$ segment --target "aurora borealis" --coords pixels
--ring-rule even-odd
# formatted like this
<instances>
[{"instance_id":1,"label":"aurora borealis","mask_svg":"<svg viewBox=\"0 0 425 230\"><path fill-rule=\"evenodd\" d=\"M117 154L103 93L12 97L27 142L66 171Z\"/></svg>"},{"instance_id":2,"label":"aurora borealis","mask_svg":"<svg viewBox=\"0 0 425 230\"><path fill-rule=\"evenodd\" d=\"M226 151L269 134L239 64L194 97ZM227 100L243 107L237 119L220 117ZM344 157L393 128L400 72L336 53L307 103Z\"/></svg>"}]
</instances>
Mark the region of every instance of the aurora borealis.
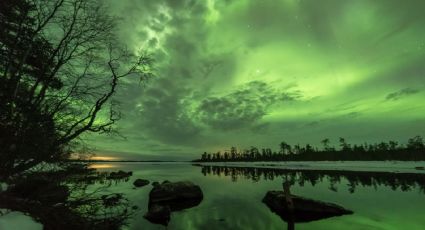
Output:
<instances>
[{"instance_id":1,"label":"aurora borealis","mask_svg":"<svg viewBox=\"0 0 425 230\"><path fill-rule=\"evenodd\" d=\"M421 0L258 0L207 0L203 1L187 0L126 0L118 1L108 0L112 13L121 18L118 34L121 41L136 52L142 49L152 53L156 61L156 77L151 79L141 88L137 80L124 82L118 92L117 100L121 102L123 117L117 125L117 130L126 138L103 136L87 136L87 142L101 154L117 155L135 159L192 159L204 151L215 151L227 149L231 146L248 147L252 145L276 148L278 143L283 140L292 144L300 143L318 145L323 138L330 137L332 145L337 145L337 138L341 136L351 143L371 142L394 139L401 142L414 135L423 135L425 130L425 106L423 102L425 94L425 2Z\"/></svg>"}]
</instances>

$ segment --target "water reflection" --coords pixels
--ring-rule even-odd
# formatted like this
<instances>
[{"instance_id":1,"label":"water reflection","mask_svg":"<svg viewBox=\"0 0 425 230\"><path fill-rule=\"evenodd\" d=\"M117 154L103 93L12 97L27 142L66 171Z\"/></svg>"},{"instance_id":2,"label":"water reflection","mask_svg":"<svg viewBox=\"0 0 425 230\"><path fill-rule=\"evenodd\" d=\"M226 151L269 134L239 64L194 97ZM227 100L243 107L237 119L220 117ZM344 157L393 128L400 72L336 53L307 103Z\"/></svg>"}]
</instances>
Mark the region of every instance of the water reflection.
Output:
<instances>
[{"instance_id":1,"label":"water reflection","mask_svg":"<svg viewBox=\"0 0 425 230\"><path fill-rule=\"evenodd\" d=\"M418 179L414 179L416 174L410 178L416 183L408 182L401 176L394 176L398 183L410 184L411 191L402 192L399 185L395 192L389 187L383 185L388 183L378 173L369 179L376 185L376 192L373 186L362 186L362 182L356 182L355 194L349 194L347 184L349 183L344 174L333 172L328 173L304 171L303 176L314 175L319 179L313 180L314 188L309 180L305 180L303 186L298 185L301 172L295 170L286 173L278 170L257 169L253 175L248 171L242 169L220 168L203 168L205 174L201 174L202 167L179 163L164 163L160 164L144 163L115 163L118 169L126 171L133 171L133 175L128 182L120 183L109 188L110 192L124 193L129 200L131 205L135 205L139 207L134 216L129 222L128 230L137 230L142 229L153 230L164 229L187 230L200 229L204 230L229 229L255 230L262 229L286 229L288 224L282 220L280 216L274 214L262 200L268 191L283 191L282 185L283 179L288 174L288 181L292 180L291 193L305 198L332 203L353 211L352 215L343 216L304 223L293 223L296 229L358 230L395 229L423 229L425 222L422 211L425 200L425 196L418 188L418 184L425 184ZM132 184L135 178L142 178L151 181L158 181L169 180L173 182L187 180L199 185L204 195L202 202L197 206L171 213L171 219L167 227L152 223L143 218L149 208L149 196L152 186L134 189ZM334 174L341 175L340 182L334 182L338 192L329 190L330 180ZM297 175L295 182L290 175L296 171ZM237 182L232 182L232 169L235 178ZM357 175L367 177L367 173ZM258 182L253 183L254 177ZM227 171L227 177L223 171ZM410 176L405 176L409 180Z\"/></svg>"},{"instance_id":2,"label":"water reflection","mask_svg":"<svg viewBox=\"0 0 425 230\"><path fill-rule=\"evenodd\" d=\"M94 163L90 165L89 164L89 168L96 169L112 169L117 167L116 165L108 163Z\"/></svg>"},{"instance_id":3,"label":"water reflection","mask_svg":"<svg viewBox=\"0 0 425 230\"><path fill-rule=\"evenodd\" d=\"M280 179L285 176L291 184L297 184L303 187L305 183L309 183L313 186L324 181L329 181L329 189L335 192L338 191L337 185L346 179L348 182L348 191L353 194L358 186L369 187L374 187L376 189L380 186L390 187L394 191L399 190L404 192L413 190L417 188L423 193L425 194L425 174L407 173L377 172L351 171L329 170L305 170L266 168L242 167L218 166L202 165L196 164L193 166L199 166L203 175L205 176L209 175L230 177L232 182L237 182L239 178L243 178L257 182L261 180L271 180Z\"/></svg>"},{"instance_id":4,"label":"water reflection","mask_svg":"<svg viewBox=\"0 0 425 230\"><path fill-rule=\"evenodd\" d=\"M127 181L132 174L124 171L114 172L99 172L80 163L70 163L65 165L59 170L31 172L15 180L13 184L5 191L0 193L0 209L8 209L25 213L32 217L43 225L43 229L47 230L56 229L80 229L101 230L108 229L112 230L121 229L127 222L135 211L136 207L131 205L129 201L124 197L122 193L111 193L108 190L112 185Z\"/></svg>"}]
</instances>

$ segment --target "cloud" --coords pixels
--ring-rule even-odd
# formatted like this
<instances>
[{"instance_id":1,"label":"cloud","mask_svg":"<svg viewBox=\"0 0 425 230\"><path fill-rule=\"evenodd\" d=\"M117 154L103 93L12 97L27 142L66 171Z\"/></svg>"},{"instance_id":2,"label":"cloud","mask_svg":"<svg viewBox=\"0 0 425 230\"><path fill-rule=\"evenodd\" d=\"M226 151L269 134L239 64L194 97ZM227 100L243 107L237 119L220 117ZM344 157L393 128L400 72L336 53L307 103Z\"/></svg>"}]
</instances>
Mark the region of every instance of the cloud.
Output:
<instances>
[{"instance_id":1,"label":"cloud","mask_svg":"<svg viewBox=\"0 0 425 230\"><path fill-rule=\"evenodd\" d=\"M425 108L420 103L420 98L416 97L407 103L381 103L384 96L387 101L401 100L405 97L418 93L423 87L424 70L423 65L425 45L422 41L425 16L422 12L425 1L410 1L400 5L398 0L376 1L325 0L321 1L277 1L272 0L256 1L245 0L231 1L161 0L109 0L112 9L121 19L122 25L119 29L119 39L131 49L147 49L155 56L157 76L148 81L145 88L141 88L136 78L121 85L116 98L122 105L123 118L118 124L121 133L128 138L124 141L107 138L97 143L107 149L162 153L193 154L231 144L248 146L254 144L272 146L283 137L294 142L310 142L322 136L343 136L357 135L359 140L381 138L389 132L401 137L424 128L416 125L404 128L421 118ZM389 117L384 123L381 118L384 114L398 115L396 120ZM409 111L399 115L400 110ZM376 129L385 127L385 132ZM395 92L390 89L402 89Z\"/></svg>"},{"instance_id":2,"label":"cloud","mask_svg":"<svg viewBox=\"0 0 425 230\"><path fill-rule=\"evenodd\" d=\"M281 91L273 88L265 82L257 81L253 81L248 83L241 89L220 97L209 97L201 101L201 102L197 109L196 113L199 119L205 124L215 129L224 130L231 130L258 126L257 122L264 116L266 115L269 107L278 103L295 100L299 97L299 93L290 93Z\"/></svg>"},{"instance_id":3,"label":"cloud","mask_svg":"<svg viewBox=\"0 0 425 230\"><path fill-rule=\"evenodd\" d=\"M390 100L394 101L399 100L403 98L420 92L420 90L411 88L405 88L398 91L391 93L386 96L386 100Z\"/></svg>"},{"instance_id":4,"label":"cloud","mask_svg":"<svg viewBox=\"0 0 425 230\"><path fill-rule=\"evenodd\" d=\"M142 132L147 133L150 137L168 144L174 144L181 145L192 144L194 140L198 138L201 129L190 119L186 106L187 106L182 99L187 92L187 90L178 88L173 81L163 78L157 80L155 87L149 88L141 99L139 115L136 127Z\"/></svg>"},{"instance_id":5,"label":"cloud","mask_svg":"<svg viewBox=\"0 0 425 230\"><path fill-rule=\"evenodd\" d=\"M121 121L120 126L126 126L126 133L139 133L154 142L158 142L165 146L175 145L182 146L195 146L202 143L202 130L190 116L190 104L193 102L189 100L197 89L196 84L205 76L198 71L202 60L206 60L209 55L202 50L203 43L198 41L205 41L207 28L203 19L207 9L206 3L194 1L144 1L144 2L130 0L120 7L126 12L122 31L122 36L131 46L136 47L142 44L148 45L149 49L155 56L157 71L157 76L149 80L145 88L140 91L128 91L124 87L121 98L127 119ZM152 149L145 141L139 145ZM216 54L214 59L219 61L222 55ZM231 63L229 55L225 60L226 63ZM133 135L129 141L137 141ZM139 25L128 26L135 22ZM166 152L167 147L161 149ZM194 27L198 28L195 32Z\"/></svg>"}]
</instances>

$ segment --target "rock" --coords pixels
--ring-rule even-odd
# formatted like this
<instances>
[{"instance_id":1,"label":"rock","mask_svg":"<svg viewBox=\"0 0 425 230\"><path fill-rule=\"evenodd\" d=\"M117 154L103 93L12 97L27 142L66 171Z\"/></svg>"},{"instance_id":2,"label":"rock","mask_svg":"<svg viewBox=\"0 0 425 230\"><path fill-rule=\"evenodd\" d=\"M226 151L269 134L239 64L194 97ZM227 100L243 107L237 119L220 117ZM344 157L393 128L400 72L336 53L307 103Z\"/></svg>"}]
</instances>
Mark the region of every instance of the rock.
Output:
<instances>
[{"instance_id":1,"label":"rock","mask_svg":"<svg viewBox=\"0 0 425 230\"><path fill-rule=\"evenodd\" d=\"M414 168L417 170L425 170L425 167L421 166L419 166Z\"/></svg>"},{"instance_id":2,"label":"rock","mask_svg":"<svg viewBox=\"0 0 425 230\"><path fill-rule=\"evenodd\" d=\"M155 187L159 185L160 185L159 182L156 181L152 183L152 186Z\"/></svg>"},{"instance_id":3,"label":"rock","mask_svg":"<svg viewBox=\"0 0 425 230\"><path fill-rule=\"evenodd\" d=\"M150 183L149 180L141 179L136 179L133 183L134 186L137 187L142 187L148 185Z\"/></svg>"},{"instance_id":4,"label":"rock","mask_svg":"<svg viewBox=\"0 0 425 230\"><path fill-rule=\"evenodd\" d=\"M335 204L322 202L293 195L290 195L293 203L293 212L291 213L288 209L284 193L283 191L268 191L262 201L275 213L281 217L284 221L289 222L306 222L344 215L348 214L352 214L353 212Z\"/></svg>"},{"instance_id":5,"label":"rock","mask_svg":"<svg viewBox=\"0 0 425 230\"><path fill-rule=\"evenodd\" d=\"M167 225L169 220L169 214L167 215L167 209L170 212L177 211L193 207L198 205L202 201L203 197L202 191L199 186L195 185L191 182L187 181L180 182L163 182L162 184L156 183L152 189L149 194L149 202L148 209L149 211L145 214L145 218L154 223L158 223L160 224Z\"/></svg>"},{"instance_id":6,"label":"rock","mask_svg":"<svg viewBox=\"0 0 425 230\"><path fill-rule=\"evenodd\" d=\"M170 207L173 211L178 210L181 205L183 210L187 206L192 207L195 202L197 206L203 198L203 194L199 186L195 185L191 182L187 181L182 181L178 182L170 183L172 182L165 183L161 183L163 184L157 186L152 189L149 195L149 204L160 204L162 203L167 204L171 204Z\"/></svg>"},{"instance_id":7,"label":"rock","mask_svg":"<svg viewBox=\"0 0 425 230\"><path fill-rule=\"evenodd\" d=\"M153 205L150 208L149 206L149 210L144 216L146 219L153 223L160 224L167 226L169 221L170 221L171 210L169 206Z\"/></svg>"}]
</instances>

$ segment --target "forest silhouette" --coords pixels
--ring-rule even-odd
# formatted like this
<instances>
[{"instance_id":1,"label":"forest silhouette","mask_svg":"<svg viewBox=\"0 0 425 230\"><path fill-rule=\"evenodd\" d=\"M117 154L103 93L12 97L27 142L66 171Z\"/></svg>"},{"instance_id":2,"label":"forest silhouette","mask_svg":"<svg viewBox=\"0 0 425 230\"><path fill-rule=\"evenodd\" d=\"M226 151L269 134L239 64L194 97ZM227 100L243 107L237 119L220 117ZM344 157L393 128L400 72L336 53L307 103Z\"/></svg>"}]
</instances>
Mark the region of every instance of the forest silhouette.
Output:
<instances>
[{"instance_id":1,"label":"forest silhouette","mask_svg":"<svg viewBox=\"0 0 425 230\"><path fill-rule=\"evenodd\" d=\"M309 144L302 146L298 144L292 146L285 142L280 142L278 151L274 151L270 148L264 148L260 149L254 146L248 149L239 150L235 147L231 147L230 149L223 152L219 151L215 153L210 153L204 152L199 159L193 161L198 162L206 162L249 161L376 161L389 160L416 161L425 160L425 146L422 136L416 136L412 138L409 138L406 145L402 145L395 141L383 142L371 144L350 144L343 138L339 138L339 147L338 149L330 145L330 140L327 138L322 140L323 148L321 149L316 148Z\"/></svg>"}]
</instances>

